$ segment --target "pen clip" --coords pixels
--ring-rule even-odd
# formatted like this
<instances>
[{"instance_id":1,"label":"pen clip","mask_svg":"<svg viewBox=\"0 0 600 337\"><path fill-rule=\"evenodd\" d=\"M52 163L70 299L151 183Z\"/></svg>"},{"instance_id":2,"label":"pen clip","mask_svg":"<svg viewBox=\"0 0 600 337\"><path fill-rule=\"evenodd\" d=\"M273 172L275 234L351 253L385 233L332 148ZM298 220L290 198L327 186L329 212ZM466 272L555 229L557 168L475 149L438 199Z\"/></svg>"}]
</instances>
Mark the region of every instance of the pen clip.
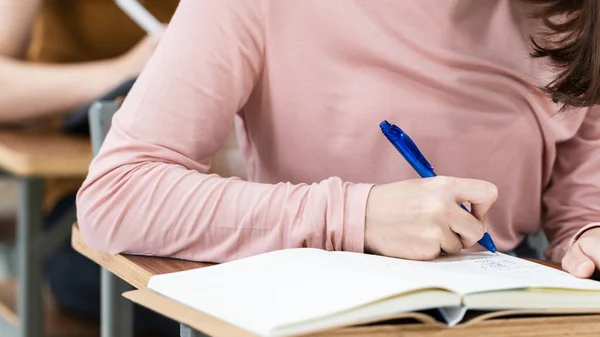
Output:
<instances>
[{"instance_id":1,"label":"pen clip","mask_svg":"<svg viewBox=\"0 0 600 337\"><path fill-rule=\"evenodd\" d=\"M433 167L426 159L422 154L416 145L408 135L398 127L396 126L398 129L400 132L400 138L405 144L412 152L415 156L421 163L423 165L428 169L432 171L433 171ZM395 125L392 124L392 126L395 126Z\"/></svg>"},{"instance_id":2,"label":"pen clip","mask_svg":"<svg viewBox=\"0 0 600 337\"><path fill-rule=\"evenodd\" d=\"M381 126L382 130L387 137L391 136L395 139L391 142L401 142L404 146L404 148L410 151L412 155L423 167L432 172L433 172L433 166L429 163L409 136L401 129L396 125L390 123L386 121L382 121Z\"/></svg>"}]
</instances>

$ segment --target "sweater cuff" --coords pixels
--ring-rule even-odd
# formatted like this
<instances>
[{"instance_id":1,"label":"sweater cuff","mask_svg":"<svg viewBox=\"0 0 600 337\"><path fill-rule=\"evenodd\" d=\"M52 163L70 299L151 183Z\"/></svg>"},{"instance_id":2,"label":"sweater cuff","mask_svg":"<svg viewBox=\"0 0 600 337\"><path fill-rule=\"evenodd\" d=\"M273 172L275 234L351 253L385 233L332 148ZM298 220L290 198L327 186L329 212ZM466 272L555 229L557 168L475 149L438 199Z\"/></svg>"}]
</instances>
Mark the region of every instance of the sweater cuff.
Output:
<instances>
[{"instance_id":1,"label":"sweater cuff","mask_svg":"<svg viewBox=\"0 0 600 337\"><path fill-rule=\"evenodd\" d=\"M344 214L344 223L342 243L342 250L345 251L364 253L364 239L365 221L367 200L371 189L374 185L370 184L352 184L347 187L345 195Z\"/></svg>"},{"instance_id":2,"label":"sweater cuff","mask_svg":"<svg viewBox=\"0 0 600 337\"><path fill-rule=\"evenodd\" d=\"M568 247L569 248L575 243L584 232L588 230L593 228L600 227L600 222L595 222L597 223L591 223L587 225L582 228L571 238L569 242Z\"/></svg>"}]
</instances>

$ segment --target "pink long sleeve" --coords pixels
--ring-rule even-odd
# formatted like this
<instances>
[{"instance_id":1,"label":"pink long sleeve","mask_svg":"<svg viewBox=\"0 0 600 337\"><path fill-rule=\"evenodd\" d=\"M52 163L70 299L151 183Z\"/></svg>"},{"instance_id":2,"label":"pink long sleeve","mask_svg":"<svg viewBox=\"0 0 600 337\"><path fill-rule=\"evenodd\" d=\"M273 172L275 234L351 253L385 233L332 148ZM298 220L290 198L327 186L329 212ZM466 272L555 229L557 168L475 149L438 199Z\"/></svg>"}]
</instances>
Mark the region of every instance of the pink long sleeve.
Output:
<instances>
[{"instance_id":1,"label":"pink long sleeve","mask_svg":"<svg viewBox=\"0 0 600 337\"><path fill-rule=\"evenodd\" d=\"M172 256L189 259L220 262L274 249L305 246L336 250L363 251L366 200L372 184L384 184L419 177L382 135L378 126L384 119L401 126L419 146L438 174L487 180L499 187L500 197L487 215L488 230L500 251L510 251L543 226L551 240L548 255L559 261L572 238L586 225L600 222L600 109L558 115L558 106L539 90L540 80L549 78L548 69L530 56L532 30L526 2L507 0L488 1L440 0L390 1L350 0L182 0L162 43L114 120L113 127L78 196L78 217L83 236L91 247L108 251ZM234 124L249 181L209 175L210 159L224 143Z\"/></svg>"},{"instance_id":2,"label":"pink long sleeve","mask_svg":"<svg viewBox=\"0 0 600 337\"><path fill-rule=\"evenodd\" d=\"M370 185L344 183L340 178L330 178L314 184L255 183L208 174L210 159L226 140L237 112L242 109L254 89L262 70L264 57L263 1L214 1L182 0L162 43L113 121L113 125L101 151L91 166L89 176L77 196L78 216L83 237L90 247L115 253L124 252L175 257L201 261L220 262L276 249L307 246L333 250L362 251L365 205Z\"/></svg>"},{"instance_id":3,"label":"pink long sleeve","mask_svg":"<svg viewBox=\"0 0 600 337\"><path fill-rule=\"evenodd\" d=\"M560 136L568 136L566 140L558 143L556 147L556 159L552 173L550 188L544 193L545 221L543 225L551 243L546 253L549 258L560 262L573 240L585 230L595 226L600 226L600 108L596 107L566 117L562 121L565 126L570 124L579 125L578 129L568 128L577 132L570 137L564 133Z\"/></svg>"}]
</instances>

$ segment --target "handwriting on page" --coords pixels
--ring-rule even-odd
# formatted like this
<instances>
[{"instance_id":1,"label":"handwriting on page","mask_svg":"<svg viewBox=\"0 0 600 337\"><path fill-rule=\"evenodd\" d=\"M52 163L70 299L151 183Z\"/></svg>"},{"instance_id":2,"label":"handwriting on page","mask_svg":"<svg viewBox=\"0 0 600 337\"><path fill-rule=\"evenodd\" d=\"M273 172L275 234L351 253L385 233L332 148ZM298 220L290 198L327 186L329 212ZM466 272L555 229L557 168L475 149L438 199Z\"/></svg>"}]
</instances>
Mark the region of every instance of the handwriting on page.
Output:
<instances>
[{"instance_id":1,"label":"handwriting on page","mask_svg":"<svg viewBox=\"0 0 600 337\"><path fill-rule=\"evenodd\" d=\"M441 257L432 262L439 267L454 270L479 272L484 270L486 273L495 272L513 276L539 275L541 273L547 274L548 273L555 274L552 276L564 275L564 273L541 266L537 264L502 254L497 255L490 253L467 253L451 256L447 256Z\"/></svg>"},{"instance_id":2,"label":"handwriting on page","mask_svg":"<svg viewBox=\"0 0 600 337\"><path fill-rule=\"evenodd\" d=\"M454 290L464 293L472 293L478 291L488 291L515 288L527 288L580 289L600 290L600 284L594 281L578 279L565 272L504 254L495 254L487 252L480 253L466 253L449 256L444 256L430 262L434 270L442 271L439 276L445 278L444 282L451 285Z\"/></svg>"}]
</instances>

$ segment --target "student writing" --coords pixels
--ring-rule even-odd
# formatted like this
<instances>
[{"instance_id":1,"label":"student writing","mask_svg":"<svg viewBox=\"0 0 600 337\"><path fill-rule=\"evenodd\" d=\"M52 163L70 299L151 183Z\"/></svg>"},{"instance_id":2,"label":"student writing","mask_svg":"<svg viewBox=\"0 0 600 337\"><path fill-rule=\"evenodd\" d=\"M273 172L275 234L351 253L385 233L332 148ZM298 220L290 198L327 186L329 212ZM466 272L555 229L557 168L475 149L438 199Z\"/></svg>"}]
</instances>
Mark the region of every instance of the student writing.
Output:
<instances>
[{"instance_id":1,"label":"student writing","mask_svg":"<svg viewBox=\"0 0 600 337\"><path fill-rule=\"evenodd\" d=\"M487 229L500 251L518 251L526 236L543 227L551 242L546 256L563 263L567 270L580 277L590 276L600 258L600 110L595 106L600 100L600 29L599 4L595 1L434 0L416 1L205 1L183 0L156 52L113 121L113 127L78 196L78 213L82 234L91 247L115 253L124 252L220 262L275 249L302 247L368 252L413 259L432 259L444 251L450 253L473 246ZM381 135L377 125L384 119L396 124L409 133L438 171L448 176L421 180ZM220 147L234 124L248 170L248 181L207 174L211 157ZM543 19L571 18L570 39L561 42ZM474 217L459 209L460 202L470 202ZM542 57L532 58L533 36Z\"/></svg>"}]
</instances>

